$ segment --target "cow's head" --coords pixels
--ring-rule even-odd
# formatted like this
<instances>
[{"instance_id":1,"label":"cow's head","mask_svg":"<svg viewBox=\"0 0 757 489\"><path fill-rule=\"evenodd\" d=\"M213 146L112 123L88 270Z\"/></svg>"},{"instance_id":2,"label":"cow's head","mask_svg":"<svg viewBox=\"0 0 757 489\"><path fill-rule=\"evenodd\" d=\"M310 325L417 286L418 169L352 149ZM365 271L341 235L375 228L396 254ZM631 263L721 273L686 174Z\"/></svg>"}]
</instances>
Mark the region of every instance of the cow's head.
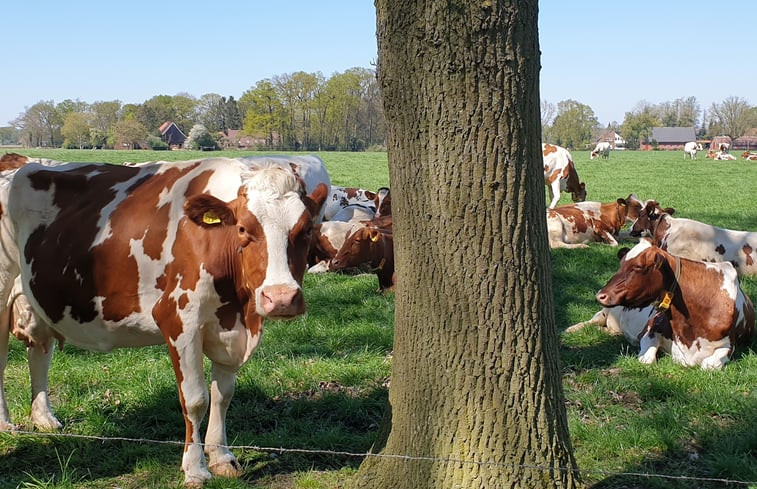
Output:
<instances>
[{"instance_id":1,"label":"cow's head","mask_svg":"<svg viewBox=\"0 0 757 489\"><path fill-rule=\"evenodd\" d=\"M391 198L390 189L387 187L380 187L375 195L376 211L375 218L391 215Z\"/></svg>"},{"instance_id":2,"label":"cow's head","mask_svg":"<svg viewBox=\"0 0 757 489\"><path fill-rule=\"evenodd\" d=\"M585 182L580 182L578 186L578 190L571 193L573 202L585 202L587 194Z\"/></svg>"},{"instance_id":3,"label":"cow's head","mask_svg":"<svg viewBox=\"0 0 757 489\"><path fill-rule=\"evenodd\" d=\"M329 191L325 184L319 184L310 195L303 195L301 183L293 172L283 167L269 167L255 170L244 176L236 199L228 203L208 194L202 194L189 198L185 206L185 213L194 223L207 228L217 227L226 233L218 238L228 240L224 245L236 277L236 288L255 302L254 312L263 317L274 318L289 318L305 313L305 304L301 289L301 285L307 262L307 254L311 239L314 218L318 215Z\"/></svg>"},{"instance_id":4,"label":"cow's head","mask_svg":"<svg viewBox=\"0 0 757 489\"><path fill-rule=\"evenodd\" d=\"M630 234L631 236L638 237L646 233L647 236L653 237L660 220L664 214L671 215L676 211L672 208L661 208L658 202L649 199L646 203L639 214L631 229Z\"/></svg>"},{"instance_id":5,"label":"cow's head","mask_svg":"<svg viewBox=\"0 0 757 489\"><path fill-rule=\"evenodd\" d=\"M637 308L647 306L659 298L664 288L669 270L669 266L664 252L651 244L648 240L642 239L633 249L623 248L617 252L620 260L620 268L600 291L596 295L597 300L603 307L611 307L620 306Z\"/></svg>"},{"instance_id":6,"label":"cow's head","mask_svg":"<svg viewBox=\"0 0 757 489\"><path fill-rule=\"evenodd\" d=\"M382 233L387 232L370 225L366 225L355 230L349 235L335 256L330 263L330 270L343 270L347 268L356 267L380 259L381 250L379 249L382 245Z\"/></svg>"}]
</instances>

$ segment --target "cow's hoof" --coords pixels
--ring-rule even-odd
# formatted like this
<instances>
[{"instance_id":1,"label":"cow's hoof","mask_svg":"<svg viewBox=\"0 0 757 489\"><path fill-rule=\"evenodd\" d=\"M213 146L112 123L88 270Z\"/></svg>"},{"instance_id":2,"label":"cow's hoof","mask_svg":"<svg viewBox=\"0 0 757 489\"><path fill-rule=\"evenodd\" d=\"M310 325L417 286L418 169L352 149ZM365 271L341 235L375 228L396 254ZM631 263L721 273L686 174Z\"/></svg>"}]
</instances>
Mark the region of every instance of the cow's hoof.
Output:
<instances>
[{"instance_id":1,"label":"cow's hoof","mask_svg":"<svg viewBox=\"0 0 757 489\"><path fill-rule=\"evenodd\" d=\"M63 425L55 416L49 415L50 416L44 415L46 416L38 416L32 419L32 423L35 429L42 432L53 432L57 431L61 429Z\"/></svg>"},{"instance_id":2,"label":"cow's hoof","mask_svg":"<svg viewBox=\"0 0 757 489\"><path fill-rule=\"evenodd\" d=\"M211 473L206 470L203 469L190 472L185 472L185 476L184 487L192 489L199 489L203 487L205 481L210 480L212 477Z\"/></svg>"},{"instance_id":3,"label":"cow's hoof","mask_svg":"<svg viewBox=\"0 0 757 489\"><path fill-rule=\"evenodd\" d=\"M231 478L239 478L243 475L243 471L240 463L235 459L233 460L218 462L209 466L210 471L217 476Z\"/></svg>"}]
</instances>

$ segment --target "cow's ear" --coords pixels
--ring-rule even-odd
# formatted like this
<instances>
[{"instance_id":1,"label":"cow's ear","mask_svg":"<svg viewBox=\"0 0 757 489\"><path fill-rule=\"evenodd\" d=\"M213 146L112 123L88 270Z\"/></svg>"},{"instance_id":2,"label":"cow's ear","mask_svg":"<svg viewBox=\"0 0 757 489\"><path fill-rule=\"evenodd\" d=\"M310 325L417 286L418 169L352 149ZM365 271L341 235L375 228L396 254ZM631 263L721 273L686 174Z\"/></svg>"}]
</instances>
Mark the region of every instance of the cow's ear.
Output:
<instances>
[{"instance_id":1,"label":"cow's ear","mask_svg":"<svg viewBox=\"0 0 757 489\"><path fill-rule=\"evenodd\" d=\"M626 206L628 205L626 200L622 198L618 198L617 200L617 204L621 206Z\"/></svg>"},{"instance_id":2,"label":"cow's ear","mask_svg":"<svg viewBox=\"0 0 757 489\"><path fill-rule=\"evenodd\" d=\"M310 214L314 217L318 216L329 192L328 187L323 183L319 183L311 194L304 196L303 201Z\"/></svg>"},{"instance_id":3,"label":"cow's ear","mask_svg":"<svg viewBox=\"0 0 757 489\"><path fill-rule=\"evenodd\" d=\"M666 213L670 215L673 215L675 211L675 209L670 207L662 210L665 214Z\"/></svg>"},{"instance_id":4,"label":"cow's ear","mask_svg":"<svg viewBox=\"0 0 757 489\"><path fill-rule=\"evenodd\" d=\"M656 253L654 256L654 266L655 270L659 270L666 265L667 265L667 261L665 257L660 253Z\"/></svg>"},{"instance_id":5,"label":"cow's ear","mask_svg":"<svg viewBox=\"0 0 757 489\"><path fill-rule=\"evenodd\" d=\"M619 260L622 260L630 250L630 248L626 247L619 249L617 253L617 256Z\"/></svg>"},{"instance_id":6,"label":"cow's ear","mask_svg":"<svg viewBox=\"0 0 757 489\"><path fill-rule=\"evenodd\" d=\"M370 230L370 238L371 242L378 242L380 238L381 232L377 229L375 228Z\"/></svg>"},{"instance_id":7,"label":"cow's ear","mask_svg":"<svg viewBox=\"0 0 757 489\"><path fill-rule=\"evenodd\" d=\"M184 204L184 210L187 217L195 223L201 226L206 227L225 225L233 225L237 222L233 212L229 207L227 203L209 194L201 194L190 197Z\"/></svg>"}]
</instances>

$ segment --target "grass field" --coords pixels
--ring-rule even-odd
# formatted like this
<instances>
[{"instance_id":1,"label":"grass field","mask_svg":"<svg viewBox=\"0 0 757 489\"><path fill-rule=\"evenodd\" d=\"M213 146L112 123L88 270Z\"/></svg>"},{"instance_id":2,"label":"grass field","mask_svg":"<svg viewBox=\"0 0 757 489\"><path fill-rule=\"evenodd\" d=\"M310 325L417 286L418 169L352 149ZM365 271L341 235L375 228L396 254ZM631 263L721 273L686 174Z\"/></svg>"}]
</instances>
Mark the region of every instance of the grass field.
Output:
<instances>
[{"instance_id":1,"label":"grass field","mask_svg":"<svg viewBox=\"0 0 757 489\"><path fill-rule=\"evenodd\" d=\"M757 486L757 341L748 350L738 352L722 372L706 372L674 366L666 356L652 367L638 364L635 348L592 327L571 335L562 333L567 326L589 318L598 308L593 295L617 269L616 248L598 243L587 249L552 251L552 266L556 324L560 334L565 393L574 450L588 488L708 488ZM262 344L241 372L228 417L229 440L246 471L242 480L214 479L206 488L324 488L346 487L361 458L325 453L329 451L362 453L369 449L384 410L390 373L393 330L393 297L377 295L375 275L347 276L331 274L305 277L305 291L310 310L306 316L287 323L268 323ZM103 488L181 487L180 446L152 442L182 440L183 428L172 369L164 348L158 347L99 354L68 347L54 356L50 382L52 401L65 433L95 438L46 437L38 434L0 434L0 488L31 487L80 487ZM588 152L573 152L579 174L586 183L589 200L611 201L634 192L642 199L654 198L676 210L676 215L734 229L757 230L757 216L753 188L757 181L757 163L683 159L683 152L613 152L608 161L590 161ZM385 153L321 153L335 184L373 188L389 184ZM12 417L28 430L29 382L23 345L12 339L6 383ZM136 161L206 157L210 153L81 151L27 151L28 155L73 161ZM757 278L745 278L741 284L748 295L757 299ZM314 450L318 453L255 449L258 447Z\"/></svg>"}]
</instances>

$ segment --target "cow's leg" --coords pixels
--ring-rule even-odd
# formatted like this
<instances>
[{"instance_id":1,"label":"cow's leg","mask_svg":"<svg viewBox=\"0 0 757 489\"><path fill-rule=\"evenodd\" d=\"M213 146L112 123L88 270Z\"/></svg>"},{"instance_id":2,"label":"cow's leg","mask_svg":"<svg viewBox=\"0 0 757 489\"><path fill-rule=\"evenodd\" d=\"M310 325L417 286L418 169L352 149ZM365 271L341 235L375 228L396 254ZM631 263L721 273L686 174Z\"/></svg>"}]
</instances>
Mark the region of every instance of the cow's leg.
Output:
<instances>
[{"instance_id":1,"label":"cow's leg","mask_svg":"<svg viewBox=\"0 0 757 489\"><path fill-rule=\"evenodd\" d=\"M644 334L640 339L640 352L638 356L639 361L644 364L651 364L655 362L658 350L660 346L660 335L652 333L652 335Z\"/></svg>"},{"instance_id":2,"label":"cow's leg","mask_svg":"<svg viewBox=\"0 0 757 489\"><path fill-rule=\"evenodd\" d=\"M716 348L711 355L703 360L700 365L703 370L718 370L722 369L725 364L729 361L731 351L731 347L725 347L721 348Z\"/></svg>"},{"instance_id":3,"label":"cow's leg","mask_svg":"<svg viewBox=\"0 0 757 489\"><path fill-rule=\"evenodd\" d=\"M559 201L561 195L560 184L560 180L561 179L557 178L550 184L549 189L549 193L551 201L549 207L550 208L554 208Z\"/></svg>"},{"instance_id":4,"label":"cow's leg","mask_svg":"<svg viewBox=\"0 0 757 489\"><path fill-rule=\"evenodd\" d=\"M51 337L47 340L47 345L43 347L39 345L27 348L27 356L30 374L32 393L31 416L31 421L35 428L45 431L51 431L59 429L63 426L53 413L49 402L48 391L48 379L49 369L54 347L55 339Z\"/></svg>"},{"instance_id":5,"label":"cow's leg","mask_svg":"<svg viewBox=\"0 0 757 489\"><path fill-rule=\"evenodd\" d=\"M237 370L213 362L212 373L212 379L210 393L210 409L208 425L205 442L205 451L208 455L210 469L215 475L238 478L243 474L240 463L227 447L226 428L225 421L227 412L235 389L236 375Z\"/></svg>"},{"instance_id":6,"label":"cow's leg","mask_svg":"<svg viewBox=\"0 0 757 489\"><path fill-rule=\"evenodd\" d=\"M185 474L185 485L192 487L201 487L205 480L210 480L212 476L207 467L203 450L200 429L201 423L208 409L208 392L203 373L203 357L200 336L192 337L192 333L184 332L176 338L167 337L168 348L176 375L180 401L185 422L185 438L184 453L182 459L182 469Z\"/></svg>"},{"instance_id":7,"label":"cow's leg","mask_svg":"<svg viewBox=\"0 0 757 489\"><path fill-rule=\"evenodd\" d=\"M10 334L9 329L9 317L7 309L0 314L0 431L9 431L15 429L11 421L6 399L4 384L4 374L7 363L9 339Z\"/></svg>"},{"instance_id":8,"label":"cow's leg","mask_svg":"<svg viewBox=\"0 0 757 489\"><path fill-rule=\"evenodd\" d=\"M606 326L607 322L607 308L602 308L589 320L577 323L565 329L565 333L570 333L578 331L589 325L593 324L602 327Z\"/></svg>"}]
</instances>

